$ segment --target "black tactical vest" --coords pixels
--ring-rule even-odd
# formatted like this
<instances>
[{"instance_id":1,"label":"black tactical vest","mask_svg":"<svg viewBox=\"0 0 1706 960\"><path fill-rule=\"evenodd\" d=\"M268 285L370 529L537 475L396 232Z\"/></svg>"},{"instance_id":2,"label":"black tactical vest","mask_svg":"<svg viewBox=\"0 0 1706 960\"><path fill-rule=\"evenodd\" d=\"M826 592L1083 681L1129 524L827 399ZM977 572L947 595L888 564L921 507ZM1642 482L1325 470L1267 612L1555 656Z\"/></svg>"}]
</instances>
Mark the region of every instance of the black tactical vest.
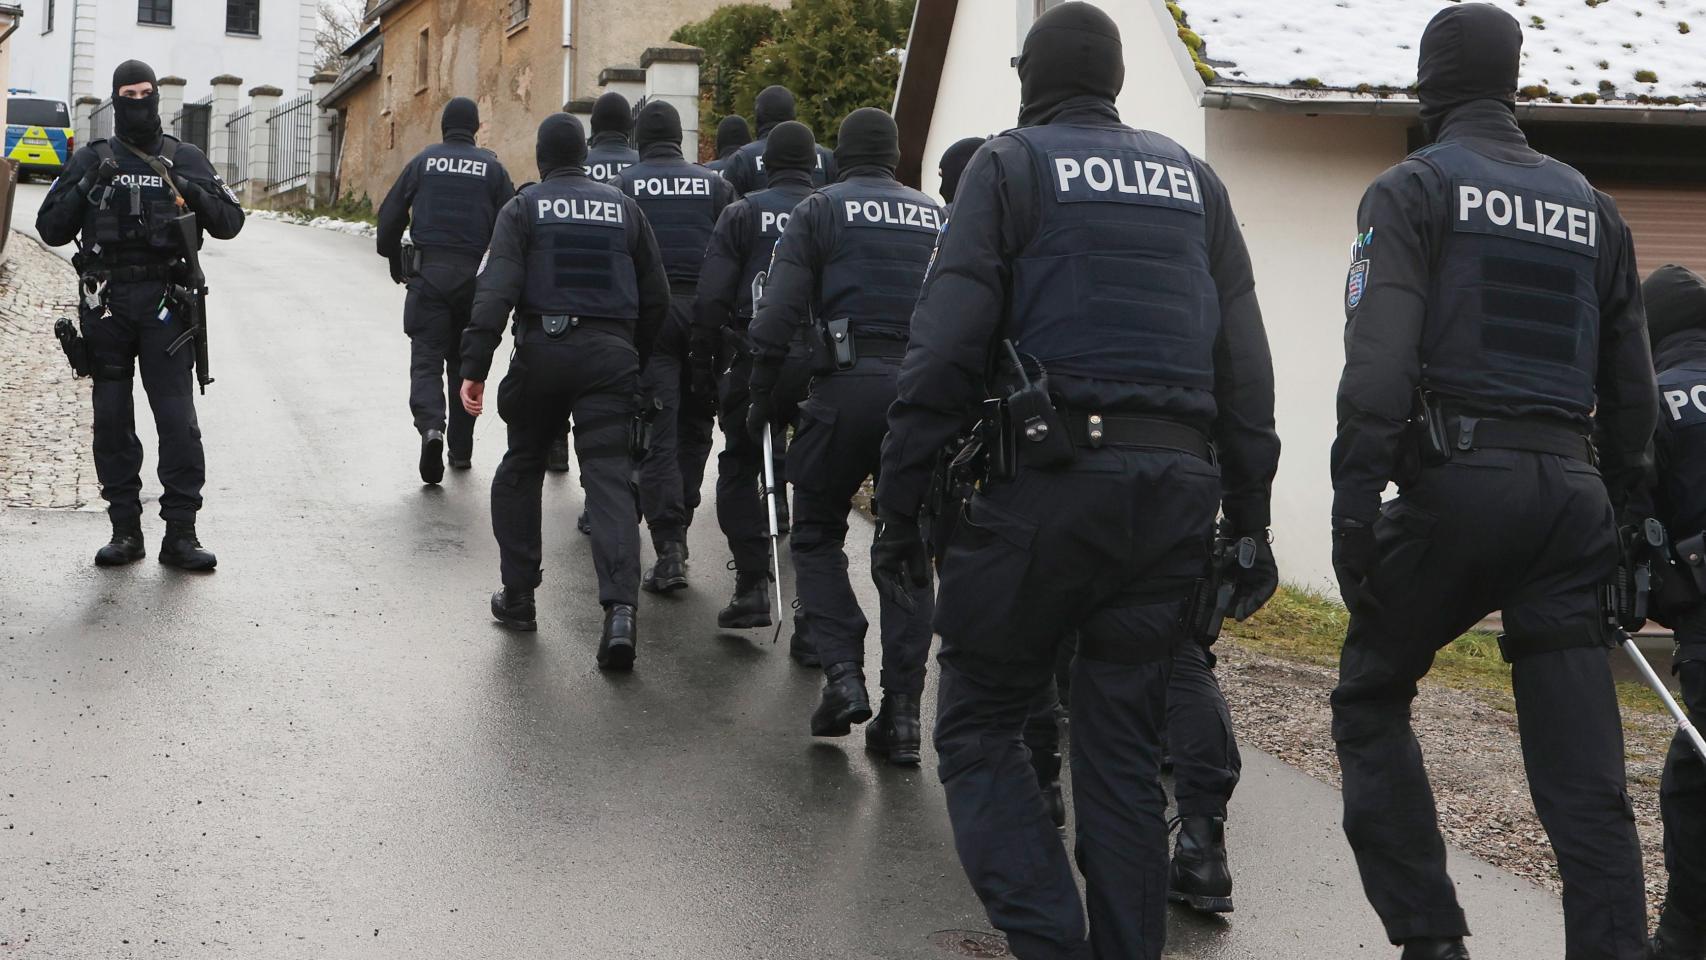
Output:
<instances>
[{"instance_id":1,"label":"black tactical vest","mask_svg":"<svg viewBox=\"0 0 1706 960\"><path fill-rule=\"evenodd\" d=\"M119 169L107 186L95 189L85 213L82 240L84 247L109 264L167 263L181 257L178 238L172 223L183 212L176 207L176 195L171 184L144 159L116 141L98 140L89 145L101 159L112 158ZM176 151L178 139L165 135L160 153L169 161Z\"/></svg>"},{"instance_id":2,"label":"black tactical vest","mask_svg":"<svg viewBox=\"0 0 1706 960\"><path fill-rule=\"evenodd\" d=\"M518 196L530 224L525 284L518 312L531 315L562 315L632 321L639 317L638 281L627 243L628 207L617 188L568 175L525 187Z\"/></svg>"},{"instance_id":3,"label":"black tactical vest","mask_svg":"<svg viewBox=\"0 0 1706 960\"><path fill-rule=\"evenodd\" d=\"M1009 332L1020 350L1036 357L1046 370L1076 377L1207 390L1214 389L1213 355L1220 324L1218 293L1210 273L1205 207L1193 160L1184 148L1160 134L1126 128L1045 125L1009 132L1029 148L1041 197L1037 230L1012 264Z\"/></svg>"},{"instance_id":4,"label":"black tactical vest","mask_svg":"<svg viewBox=\"0 0 1706 960\"><path fill-rule=\"evenodd\" d=\"M626 168L613 183L635 200L651 225L669 279L676 283L696 283L699 277L707 247L720 210L716 202L719 188L728 190L717 174L679 158L662 158L642 161Z\"/></svg>"},{"instance_id":5,"label":"black tactical vest","mask_svg":"<svg viewBox=\"0 0 1706 960\"><path fill-rule=\"evenodd\" d=\"M1585 178L1567 165L1546 157L1538 164L1504 163L1486 157L1459 143L1447 142L1427 147L1413 156L1436 170L1447 189L1449 226L1436 257L1424 331L1424 386L1474 411L1477 401L1503 405L1545 404L1587 417L1595 405L1599 315L1595 274L1600 226L1596 196Z\"/></svg>"},{"instance_id":6,"label":"black tactical vest","mask_svg":"<svg viewBox=\"0 0 1706 960\"><path fill-rule=\"evenodd\" d=\"M590 146L585 164L588 178L600 182L608 182L612 180L628 167L640 161L638 152L627 144L626 140L614 137L595 145Z\"/></svg>"},{"instance_id":7,"label":"black tactical vest","mask_svg":"<svg viewBox=\"0 0 1706 960\"><path fill-rule=\"evenodd\" d=\"M811 187L789 184L752 193L745 197L753 223L751 243L742 266L740 290L735 312L740 319L750 320L754 314L753 282L759 273L767 271L771 263L775 244L780 238L793 209L811 193Z\"/></svg>"},{"instance_id":8,"label":"black tactical vest","mask_svg":"<svg viewBox=\"0 0 1706 960\"><path fill-rule=\"evenodd\" d=\"M1686 362L1658 373L1658 380L1661 403L1661 429L1669 432L1671 457L1661 478L1664 500L1670 507L1673 538L1685 539L1706 530L1706 358Z\"/></svg>"},{"instance_id":9,"label":"black tactical vest","mask_svg":"<svg viewBox=\"0 0 1706 960\"><path fill-rule=\"evenodd\" d=\"M825 323L848 318L855 333L897 339L907 338L912 314L942 225L942 209L933 199L896 181L872 178L856 178L823 188L820 193L831 202L830 256L820 272L821 318Z\"/></svg>"},{"instance_id":10,"label":"black tactical vest","mask_svg":"<svg viewBox=\"0 0 1706 960\"><path fill-rule=\"evenodd\" d=\"M766 137L741 146L728 162L739 179L734 185L744 193L752 193L768 188L769 180L763 161L763 154L768 142ZM821 146L816 146L817 164L811 173L813 186L821 188L834 180L835 171L833 153ZM734 158L737 154L742 161L735 165Z\"/></svg>"},{"instance_id":11,"label":"black tactical vest","mask_svg":"<svg viewBox=\"0 0 1706 960\"><path fill-rule=\"evenodd\" d=\"M416 193L410 211L410 234L416 246L424 250L445 249L479 253L488 247L499 202L494 202L492 183L500 174L495 155L470 143L452 141L429 146L415 161L421 165Z\"/></svg>"}]
</instances>

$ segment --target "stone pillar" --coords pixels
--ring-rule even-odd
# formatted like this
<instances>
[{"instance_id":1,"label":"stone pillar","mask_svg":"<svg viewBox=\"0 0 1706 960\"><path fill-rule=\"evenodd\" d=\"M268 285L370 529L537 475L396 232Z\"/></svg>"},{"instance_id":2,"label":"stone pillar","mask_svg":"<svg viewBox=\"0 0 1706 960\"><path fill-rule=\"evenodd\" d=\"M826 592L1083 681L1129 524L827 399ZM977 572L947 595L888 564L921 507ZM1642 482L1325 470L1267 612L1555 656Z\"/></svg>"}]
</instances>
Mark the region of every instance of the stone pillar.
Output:
<instances>
[{"instance_id":1,"label":"stone pillar","mask_svg":"<svg viewBox=\"0 0 1706 960\"><path fill-rule=\"evenodd\" d=\"M283 94L282 88L263 85L249 90L251 112L248 133L248 180L246 185L246 195L253 200L260 198L275 179L271 163L272 129L269 117L278 106Z\"/></svg>"},{"instance_id":2,"label":"stone pillar","mask_svg":"<svg viewBox=\"0 0 1706 960\"><path fill-rule=\"evenodd\" d=\"M697 47L674 43L645 49L640 60L646 75L646 97L650 100L662 100L674 106L680 114L683 132L682 153L690 160L697 162L700 126L699 113L700 98L699 75L705 52Z\"/></svg>"},{"instance_id":3,"label":"stone pillar","mask_svg":"<svg viewBox=\"0 0 1706 960\"><path fill-rule=\"evenodd\" d=\"M323 72L314 74L310 79L310 97L314 118L311 130L309 191L312 202L325 204L335 200L333 188L336 160L333 150L338 113L334 110L323 109L318 105L330 92L338 77L337 73Z\"/></svg>"},{"instance_id":4,"label":"stone pillar","mask_svg":"<svg viewBox=\"0 0 1706 960\"><path fill-rule=\"evenodd\" d=\"M235 162L229 130L229 122L238 109L238 91L242 82L241 78L222 74L212 79L209 122L209 159L217 174L228 183L235 178Z\"/></svg>"},{"instance_id":5,"label":"stone pillar","mask_svg":"<svg viewBox=\"0 0 1706 960\"><path fill-rule=\"evenodd\" d=\"M157 85L159 96L159 114L166 133L177 135L176 121L182 109L186 79L174 76L158 78Z\"/></svg>"},{"instance_id":6,"label":"stone pillar","mask_svg":"<svg viewBox=\"0 0 1706 960\"><path fill-rule=\"evenodd\" d=\"M641 68L630 66L605 67L598 76L598 84L602 88L601 92L616 92L621 94L632 104L638 101L646 93L646 71Z\"/></svg>"},{"instance_id":7,"label":"stone pillar","mask_svg":"<svg viewBox=\"0 0 1706 960\"><path fill-rule=\"evenodd\" d=\"M102 102L100 98L92 96L84 96L76 99L73 109L74 123L74 134L79 145L87 143L93 139L91 128L92 113Z\"/></svg>"}]
</instances>

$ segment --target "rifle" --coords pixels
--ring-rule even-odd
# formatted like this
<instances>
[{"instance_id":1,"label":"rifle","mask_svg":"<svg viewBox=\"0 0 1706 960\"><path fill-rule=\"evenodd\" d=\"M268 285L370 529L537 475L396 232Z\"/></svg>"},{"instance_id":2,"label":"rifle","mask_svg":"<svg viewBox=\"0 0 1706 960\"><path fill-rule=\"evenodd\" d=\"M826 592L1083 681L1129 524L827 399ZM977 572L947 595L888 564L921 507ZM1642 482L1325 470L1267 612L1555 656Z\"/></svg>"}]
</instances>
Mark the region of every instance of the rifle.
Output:
<instances>
[{"instance_id":1,"label":"rifle","mask_svg":"<svg viewBox=\"0 0 1706 960\"><path fill-rule=\"evenodd\" d=\"M764 492L767 511L772 558L772 587L776 608L776 631L771 642L776 643L779 637L783 618L780 579L779 545L780 535L776 496L778 492L776 486L773 449L774 445L772 432L767 425L762 440Z\"/></svg>"},{"instance_id":2,"label":"rifle","mask_svg":"<svg viewBox=\"0 0 1706 960\"><path fill-rule=\"evenodd\" d=\"M167 355L173 355L187 343L193 340L195 353L194 362L200 392L205 395L206 386L215 381L210 372L206 312L206 296L208 292L203 271L199 263L199 235L195 213L187 212L173 219L172 224L177 231L184 258L184 275L181 283L168 284L166 297L184 315L186 330L167 347Z\"/></svg>"}]
</instances>

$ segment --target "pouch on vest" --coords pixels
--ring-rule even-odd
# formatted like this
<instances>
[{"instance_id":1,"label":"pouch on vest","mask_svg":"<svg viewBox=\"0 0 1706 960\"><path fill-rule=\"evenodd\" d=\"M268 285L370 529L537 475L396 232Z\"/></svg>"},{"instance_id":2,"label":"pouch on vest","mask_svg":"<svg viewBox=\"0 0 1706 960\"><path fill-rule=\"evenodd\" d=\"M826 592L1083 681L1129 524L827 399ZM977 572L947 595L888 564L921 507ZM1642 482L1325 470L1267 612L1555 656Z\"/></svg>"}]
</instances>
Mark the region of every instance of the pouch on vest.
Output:
<instances>
[{"instance_id":1,"label":"pouch on vest","mask_svg":"<svg viewBox=\"0 0 1706 960\"><path fill-rule=\"evenodd\" d=\"M815 376L822 376L834 373L837 369L835 354L831 346L828 332L823 324L813 321L801 335L808 352L808 371Z\"/></svg>"},{"instance_id":2,"label":"pouch on vest","mask_svg":"<svg viewBox=\"0 0 1706 960\"><path fill-rule=\"evenodd\" d=\"M853 336L850 327L851 319L844 318L828 322L826 329L834 370L849 370L856 365L858 358Z\"/></svg>"},{"instance_id":3,"label":"pouch on vest","mask_svg":"<svg viewBox=\"0 0 1706 960\"><path fill-rule=\"evenodd\" d=\"M1706 595L1706 532L1675 542L1675 552L1681 566L1689 573L1697 590Z\"/></svg>"},{"instance_id":4,"label":"pouch on vest","mask_svg":"<svg viewBox=\"0 0 1706 960\"><path fill-rule=\"evenodd\" d=\"M541 326L545 334L552 339L560 339L570 327L574 325L574 318L567 315L545 315L540 317Z\"/></svg>"}]
</instances>

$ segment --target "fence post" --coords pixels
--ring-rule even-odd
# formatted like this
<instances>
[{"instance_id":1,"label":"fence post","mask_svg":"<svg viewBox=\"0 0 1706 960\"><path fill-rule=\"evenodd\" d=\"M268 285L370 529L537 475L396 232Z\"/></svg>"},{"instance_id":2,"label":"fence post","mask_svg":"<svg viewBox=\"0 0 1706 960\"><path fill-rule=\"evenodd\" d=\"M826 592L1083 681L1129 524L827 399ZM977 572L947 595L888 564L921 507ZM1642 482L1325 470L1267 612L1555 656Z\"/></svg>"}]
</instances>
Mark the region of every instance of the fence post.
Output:
<instances>
[{"instance_id":1,"label":"fence post","mask_svg":"<svg viewBox=\"0 0 1706 960\"><path fill-rule=\"evenodd\" d=\"M102 103L101 98L90 96L76 98L74 106L74 132L78 144L85 144L94 139L92 135L92 115L95 108Z\"/></svg>"},{"instance_id":2,"label":"fence post","mask_svg":"<svg viewBox=\"0 0 1706 960\"><path fill-rule=\"evenodd\" d=\"M238 90L242 82L241 78L228 75L222 75L211 79L212 93L210 100L209 125L209 159L218 175L228 182L235 179L235 165L228 125L238 108Z\"/></svg>"},{"instance_id":3,"label":"fence post","mask_svg":"<svg viewBox=\"0 0 1706 960\"><path fill-rule=\"evenodd\" d=\"M646 92L646 71L629 65L621 65L602 69L597 80L599 86L604 88L604 92L616 92L621 94L632 104L638 101Z\"/></svg>"},{"instance_id":4,"label":"fence post","mask_svg":"<svg viewBox=\"0 0 1706 960\"><path fill-rule=\"evenodd\" d=\"M679 111L683 133L682 152L692 162L698 161L700 88L699 83L700 64L704 61L704 49L681 44L648 47L641 56L641 64L646 74L646 95L649 101L660 99L673 105Z\"/></svg>"},{"instance_id":5,"label":"fence post","mask_svg":"<svg viewBox=\"0 0 1706 960\"><path fill-rule=\"evenodd\" d=\"M278 107L283 91L278 87L262 85L249 90L251 112L249 126L248 158L246 192L251 202L260 199L274 180L271 151L272 135L271 114Z\"/></svg>"},{"instance_id":6,"label":"fence post","mask_svg":"<svg viewBox=\"0 0 1706 960\"><path fill-rule=\"evenodd\" d=\"M175 134L175 122L182 108L185 88L187 81L181 77L168 76L159 78L156 85L159 95L159 116L166 132Z\"/></svg>"},{"instance_id":7,"label":"fence post","mask_svg":"<svg viewBox=\"0 0 1706 960\"><path fill-rule=\"evenodd\" d=\"M312 203L329 204L335 200L334 187L336 160L334 153L335 127L338 120L337 111L322 109L319 104L330 92L338 77L337 73L323 72L314 75L310 82L310 109L313 120L311 128L309 167L309 192Z\"/></svg>"}]
</instances>

